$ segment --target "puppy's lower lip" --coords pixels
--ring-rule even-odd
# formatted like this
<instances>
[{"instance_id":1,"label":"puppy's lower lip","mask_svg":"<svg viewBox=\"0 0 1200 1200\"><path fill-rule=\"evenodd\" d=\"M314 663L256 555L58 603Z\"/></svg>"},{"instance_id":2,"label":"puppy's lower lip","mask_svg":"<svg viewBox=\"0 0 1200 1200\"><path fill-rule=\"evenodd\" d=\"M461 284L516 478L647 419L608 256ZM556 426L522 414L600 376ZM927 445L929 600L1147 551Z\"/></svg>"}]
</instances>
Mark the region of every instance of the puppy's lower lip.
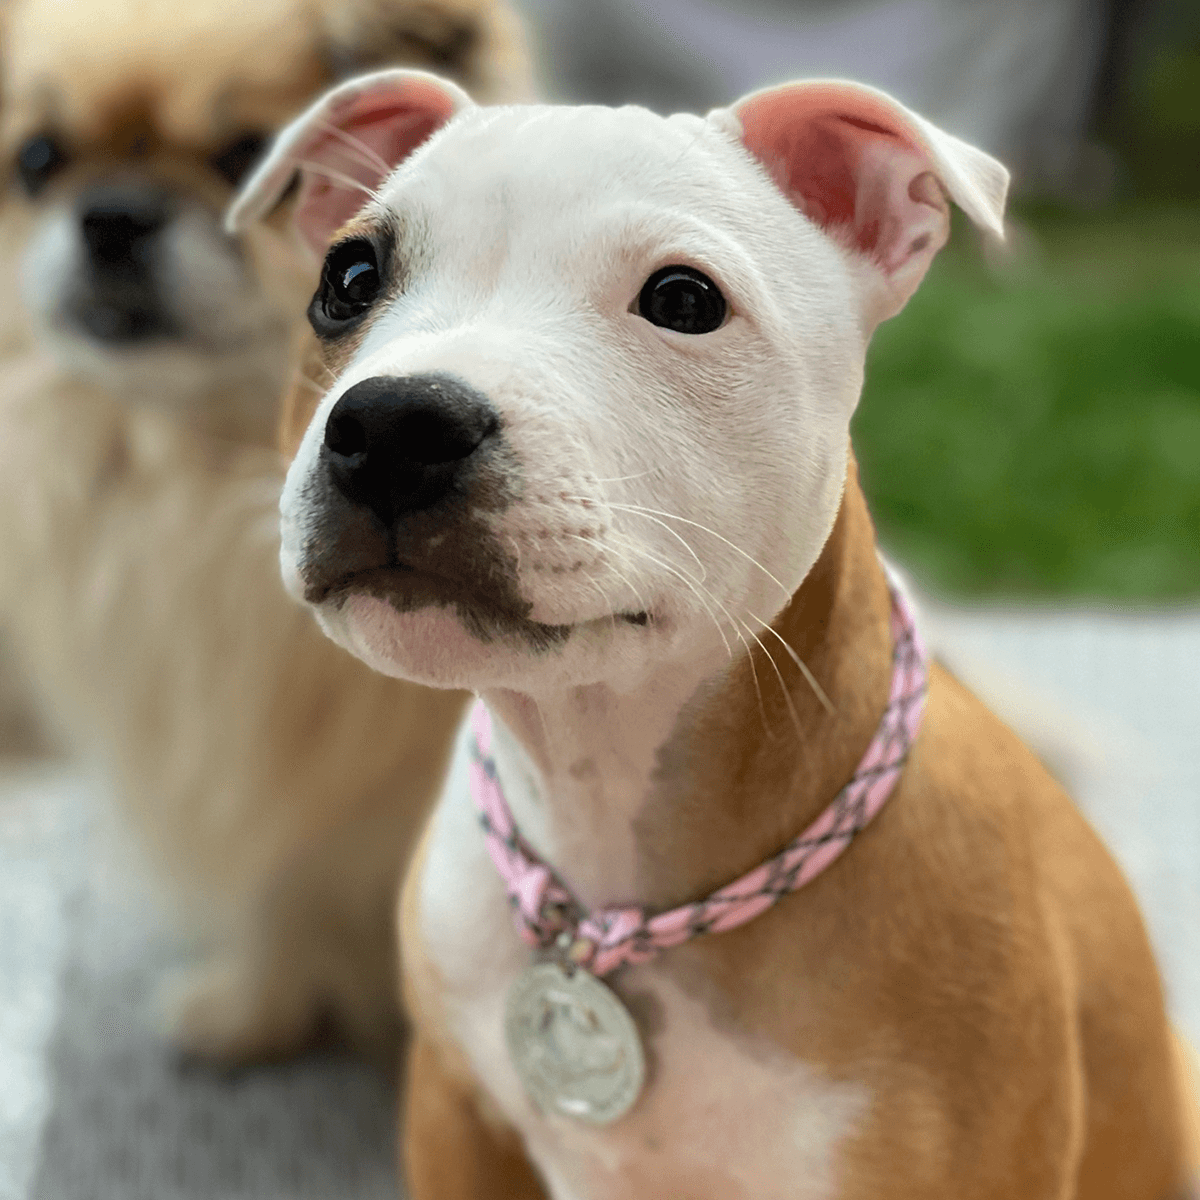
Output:
<instances>
[{"instance_id":1,"label":"puppy's lower lip","mask_svg":"<svg viewBox=\"0 0 1200 1200\"><path fill-rule=\"evenodd\" d=\"M307 583L304 600L316 607L332 601L339 606L352 595L369 594L387 598L392 588L408 585L429 590L433 603L463 601L473 605L480 603L477 598L465 596L453 581L438 577L405 563L393 563L355 571L329 582ZM580 624L606 623L614 619L635 627L645 628L655 624L655 618L647 609L617 613Z\"/></svg>"},{"instance_id":2,"label":"puppy's lower lip","mask_svg":"<svg viewBox=\"0 0 1200 1200\"><path fill-rule=\"evenodd\" d=\"M331 600L340 600L358 592L372 592L382 583L392 582L414 574L414 568L402 563L395 563L356 571L329 581L306 583L305 598L308 603L318 605Z\"/></svg>"}]
</instances>

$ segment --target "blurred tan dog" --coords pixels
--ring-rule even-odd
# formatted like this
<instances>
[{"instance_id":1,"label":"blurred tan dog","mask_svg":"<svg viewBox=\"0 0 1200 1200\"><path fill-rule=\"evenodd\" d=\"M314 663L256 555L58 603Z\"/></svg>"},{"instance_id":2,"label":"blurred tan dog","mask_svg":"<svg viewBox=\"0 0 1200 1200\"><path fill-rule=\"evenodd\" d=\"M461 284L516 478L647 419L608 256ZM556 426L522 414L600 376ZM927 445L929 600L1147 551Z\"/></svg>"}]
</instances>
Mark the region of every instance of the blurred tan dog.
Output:
<instances>
[{"instance_id":1,"label":"blurred tan dog","mask_svg":"<svg viewBox=\"0 0 1200 1200\"><path fill-rule=\"evenodd\" d=\"M354 1042L386 1048L397 1030L391 909L402 857L440 779L462 697L381 678L335 648L285 595L279 581L277 507L282 475L275 439L289 329L314 289L317 263L300 244L266 230L244 246L221 233L218 215L274 128L332 78L377 62L403 61L447 70L482 100L525 96L530 81L520 26L502 0L197 0L184 6L165 0L18 0L4 9L2 138L12 175L0 209L3 381L0 396L0 624L68 741L99 755L113 773L121 802L214 941L214 957L176 996L173 1033L189 1052L235 1059L286 1052L311 1037L329 1016Z\"/></svg>"}]
</instances>

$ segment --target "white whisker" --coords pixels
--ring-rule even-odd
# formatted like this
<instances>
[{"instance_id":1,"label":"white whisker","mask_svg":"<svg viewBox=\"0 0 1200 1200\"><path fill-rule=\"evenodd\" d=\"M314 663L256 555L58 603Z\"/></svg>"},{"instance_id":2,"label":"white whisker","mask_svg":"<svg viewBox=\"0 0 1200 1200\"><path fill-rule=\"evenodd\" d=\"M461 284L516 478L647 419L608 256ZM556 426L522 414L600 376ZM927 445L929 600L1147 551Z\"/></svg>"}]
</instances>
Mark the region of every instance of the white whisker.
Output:
<instances>
[{"instance_id":1,"label":"white whisker","mask_svg":"<svg viewBox=\"0 0 1200 1200\"><path fill-rule=\"evenodd\" d=\"M736 619L710 589L699 590L698 582L680 570L661 560L642 547L632 544L632 548L685 582L704 604L703 596L707 596L724 614L739 641L745 649L765 735L770 739L775 740L766 713L766 707L752 649L738 624L745 629L764 652L778 675L798 736L803 740L802 726L776 662L748 625ZM720 624L705 604L706 610L715 622L728 651L733 656Z\"/></svg>"},{"instance_id":2,"label":"white whisker","mask_svg":"<svg viewBox=\"0 0 1200 1200\"><path fill-rule=\"evenodd\" d=\"M766 646L746 622L742 622L743 626L767 657L777 677L799 741L803 744L804 740L804 732L802 723L777 662Z\"/></svg>"},{"instance_id":3,"label":"white whisker","mask_svg":"<svg viewBox=\"0 0 1200 1200\"><path fill-rule=\"evenodd\" d=\"M623 482L639 479L658 472L658 468L654 468L634 474L620 477L600 478L593 479L591 482L601 484Z\"/></svg>"},{"instance_id":4,"label":"white whisker","mask_svg":"<svg viewBox=\"0 0 1200 1200\"><path fill-rule=\"evenodd\" d=\"M805 678L822 705L830 715L836 715L836 709L832 702L807 665L800 657L793 647L768 623L750 611L749 615L757 621L781 643Z\"/></svg>"},{"instance_id":5,"label":"white whisker","mask_svg":"<svg viewBox=\"0 0 1200 1200\"><path fill-rule=\"evenodd\" d=\"M614 510L641 513L645 515L652 515L681 522L696 528L718 539L762 572L790 599L791 593L787 587L764 566L745 551L716 531L693 520L665 512L634 505L625 505L608 502L608 506Z\"/></svg>"},{"instance_id":6,"label":"white whisker","mask_svg":"<svg viewBox=\"0 0 1200 1200\"><path fill-rule=\"evenodd\" d=\"M622 540L624 547L641 555L686 584L699 600L706 613L714 623L728 656L732 659L733 651L721 624L705 600L705 594L724 610L722 605L705 588L702 592L690 576L660 559L644 548L634 543ZM736 625L726 610L726 616L740 641L745 646L745 639L738 630Z\"/></svg>"},{"instance_id":7,"label":"white whisker","mask_svg":"<svg viewBox=\"0 0 1200 1200\"><path fill-rule=\"evenodd\" d=\"M609 562L605 561L603 565L627 586L640 606L640 611L649 613L649 607L634 584ZM594 539L583 537L577 534L562 535L571 539L582 541L594 548L598 545ZM619 552L617 547L605 544L604 549Z\"/></svg>"},{"instance_id":8,"label":"white whisker","mask_svg":"<svg viewBox=\"0 0 1200 1200\"><path fill-rule=\"evenodd\" d=\"M634 515L643 516L659 525L675 538L693 558L701 572L699 583L707 579L707 570L697 554L686 540L663 521L657 517L632 506L616 505L609 503L609 507L627 511ZM570 497L569 499L580 501L586 499L582 497Z\"/></svg>"},{"instance_id":9,"label":"white whisker","mask_svg":"<svg viewBox=\"0 0 1200 1200\"><path fill-rule=\"evenodd\" d=\"M336 383L337 377L325 364L317 359L307 358L300 364L299 372L307 377L307 372L309 368L315 368L328 377L330 386Z\"/></svg>"},{"instance_id":10,"label":"white whisker","mask_svg":"<svg viewBox=\"0 0 1200 1200\"><path fill-rule=\"evenodd\" d=\"M774 735L770 728L768 720L762 691L754 661L753 651L739 631L738 636L746 650L748 660L750 667L759 710L764 732L769 740L774 740Z\"/></svg>"},{"instance_id":11,"label":"white whisker","mask_svg":"<svg viewBox=\"0 0 1200 1200\"><path fill-rule=\"evenodd\" d=\"M368 165L378 168L385 176L390 174L392 169L383 158L368 145L358 138L328 121L322 119L317 122L322 129L342 140L347 146L356 151L364 165Z\"/></svg>"},{"instance_id":12,"label":"white whisker","mask_svg":"<svg viewBox=\"0 0 1200 1200\"><path fill-rule=\"evenodd\" d=\"M542 731L545 745L549 746L551 742L550 732L544 715L539 704L536 699L530 697L531 702L538 717Z\"/></svg>"},{"instance_id":13,"label":"white whisker","mask_svg":"<svg viewBox=\"0 0 1200 1200\"><path fill-rule=\"evenodd\" d=\"M350 176L326 167L321 164L305 160L297 160L296 165L304 169L323 176L352 190L361 191L373 200L378 200L380 197L378 192Z\"/></svg>"},{"instance_id":14,"label":"white whisker","mask_svg":"<svg viewBox=\"0 0 1200 1200\"><path fill-rule=\"evenodd\" d=\"M614 634L616 630L617 611L615 607L594 576L587 574L584 577L589 584L594 587L597 592L601 596L604 607L608 614Z\"/></svg>"},{"instance_id":15,"label":"white whisker","mask_svg":"<svg viewBox=\"0 0 1200 1200\"><path fill-rule=\"evenodd\" d=\"M328 389L303 373L297 375L297 382L310 388L319 395L324 396Z\"/></svg>"},{"instance_id":16,"label":"white whisker","mask_svg":"<svg viewBox=\"0 0 1200 1200\"><path fill-rule=\"evenodd\" d=\"M617 570L611 562L605 561L603 565L629 588L639 606L637 611L645 613L649 616L650 609L636 587L623 572ZM628 566L628 560L624 560Z\"/></svg>"}]
</instances>

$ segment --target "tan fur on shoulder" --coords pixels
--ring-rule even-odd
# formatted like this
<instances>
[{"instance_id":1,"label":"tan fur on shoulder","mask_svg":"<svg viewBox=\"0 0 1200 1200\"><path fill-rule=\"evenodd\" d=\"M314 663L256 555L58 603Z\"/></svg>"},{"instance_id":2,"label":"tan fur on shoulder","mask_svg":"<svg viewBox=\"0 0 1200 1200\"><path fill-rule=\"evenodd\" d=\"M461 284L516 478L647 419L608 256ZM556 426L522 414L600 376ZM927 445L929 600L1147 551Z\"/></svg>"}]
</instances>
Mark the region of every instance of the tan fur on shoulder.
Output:
<instances>
[{"instance_id":1,"label":"tan fur on shoulder","mask_svg":"<svg viewBox=\"0 0 1200 1200\"><path fill-rule=\"evenodd\" d=\"M1162 1017L1162 998L1149 943L1128 888L1107 852L1066 795L1025 746L949 675L934 667L923 730L896 794L835 868L739 930L699 938L663 956L659 970L706 1004L714 1027L800 1056L830 1079L866 1082L874 1101L843 1157L839 1198L955 1196L963 1200L1041 1198L1174 1200L1185 1143L1176 1084L1177 1050ZM745 736L761 719L748 663L690 722L686 742L664 749L664 762L691 763L651 808L671 815L670 825L638 831L665 852L654 860L651 907L676 905L740 875L804 828L853 770L883 705L889 676L888 599L863 498L852 478L830 543L776 626L826 685L837 715L825 713L798 672L788 686L807 733L802 770L771 741ZM508 1133L494 1130L482 1098L454 1067L453 1039L445 1032L448 995L421 943L417 858L405 889L401 931L422 1052L411 1065L406 1151L414 1197L507 1196L505 1190L476 1188L473 1165L500 1152ZM452 1152L430 1132L453 1104L456 1128L472 1147ZM764 719L770 729L788 721L783 694L766 692ZM971 1174L1005 1184L964 1192L959 1181ZM686 807L669 800L675 786L691 798Z\"/></svg>"}]
</instances>

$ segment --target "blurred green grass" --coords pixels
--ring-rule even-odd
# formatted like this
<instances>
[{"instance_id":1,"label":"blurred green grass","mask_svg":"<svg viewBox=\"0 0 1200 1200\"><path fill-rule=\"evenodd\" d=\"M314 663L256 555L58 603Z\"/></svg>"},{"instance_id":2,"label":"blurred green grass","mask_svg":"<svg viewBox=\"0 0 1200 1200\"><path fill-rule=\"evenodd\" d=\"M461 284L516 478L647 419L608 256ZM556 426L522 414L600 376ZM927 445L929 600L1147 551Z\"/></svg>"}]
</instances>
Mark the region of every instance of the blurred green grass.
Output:
<instances>
[{"instance_id":1,"label":"blurred green grass","mask_svg":"<svg viewBox=\"0 0 1200 1200\"><path fill-rule=\"evenodd\" d=\"M962 224L905 311L878 330L868 359L866 388L853 428L857 454L882 540L925 584L949 593L1158 601L1200 597L1200 209L1158 206L1082 216L1029 208L1015 216L1012 259L988 265L976 234Z\"/></svg>"}]
</instances>

